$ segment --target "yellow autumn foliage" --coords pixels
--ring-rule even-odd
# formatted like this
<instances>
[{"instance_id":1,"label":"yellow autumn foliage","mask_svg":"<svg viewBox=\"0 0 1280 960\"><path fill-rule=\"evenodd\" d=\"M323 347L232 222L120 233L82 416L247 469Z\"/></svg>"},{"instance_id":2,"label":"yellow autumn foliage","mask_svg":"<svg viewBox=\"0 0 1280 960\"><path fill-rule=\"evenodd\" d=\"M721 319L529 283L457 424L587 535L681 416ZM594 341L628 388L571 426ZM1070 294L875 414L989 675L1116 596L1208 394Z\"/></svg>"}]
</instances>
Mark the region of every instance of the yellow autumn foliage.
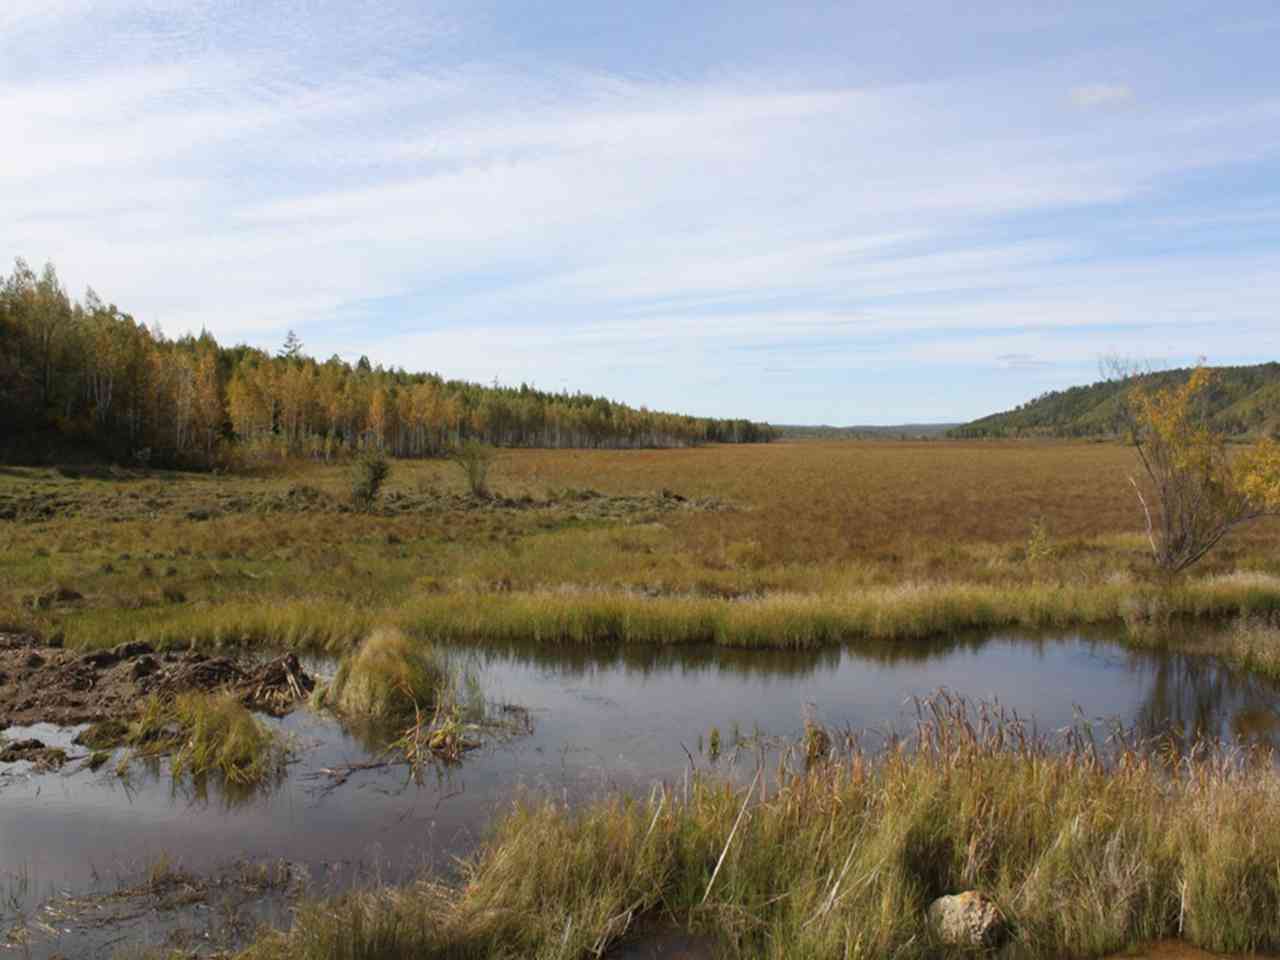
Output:
<instances>
[{"instance_id":1,"label":"yellow autumn foliage","mask_svg":"<svg viewBox=\"0 0 1280 960\"><path fill-rule=\"evenodd\" d=\"M1199 560L1235 526L1268 514L1280 513L1280 448L1272 440L1263 440L1234 456L1229 455L1224 435L1213 426L1207 414L1208 395L1213 386L1213 373L1201 364L1182 384L1159 389L1135 387L1128 400L1132 438L1147 475L1150 503L1135 480L1134 485L1145 511L1152 552L1157 565L1170 572L1182 570Z\"/></svg>"}]
</instances>

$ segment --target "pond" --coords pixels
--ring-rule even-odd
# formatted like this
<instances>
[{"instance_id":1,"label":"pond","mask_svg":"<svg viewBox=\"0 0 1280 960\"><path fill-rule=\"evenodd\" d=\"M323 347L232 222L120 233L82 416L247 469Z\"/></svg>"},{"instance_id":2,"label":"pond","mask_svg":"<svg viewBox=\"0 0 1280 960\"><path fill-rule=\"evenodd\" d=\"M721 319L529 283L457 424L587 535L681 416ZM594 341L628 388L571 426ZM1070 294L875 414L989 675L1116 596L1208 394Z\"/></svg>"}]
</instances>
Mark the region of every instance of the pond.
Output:
<instances>
[{"instance_id":1,"label":"pond","mask_svg":"<svg viewBox=\"0 0 1280 960\"><path fill-rule=\"evenodd\" d=\"M258 922L287 923L289 896L301 883L315 893L366 881L404 881L425 867L448 871L483 838L487 824L523 790L573 803L611 790L645 791L655 780L677 781L691 763L711 765L706 743L714 726L728 749L738 736L796 737L808 716L830 726L872 731L909 731L916 715L911 700L945 688L972 699L995 699L1048 732L1084 719L1134 726L1143 736L1200 734L1280 743L1280 691L1271 683L1228 670L1212 659L1126 649L1105 631L1054 636L1005 633L868 649L807 652L741 651L713 648L452 649L478 677L487 700L528 709L527 730L493 740L455 767L429 771L423 784L412 783L404 766L357 771L339 786L327 772L371 759L363 746L327 716L303 709L276 723L295 741L295 760L275 787L249 796L176 789L163 769L119 779L111 763L96 773L73 768L41 774L13 767L0 780L0 944L20 921L26 933L7 937L18 956L110 956L121 944L233 942ZM113 913L96 900L89 923L79 896L110 892L156 875L159 863L165 876L216 877L213 896L192 897L183 909L157 910L121 900ZM279 881L236 893L235 876L283 861ZM51 745L70 741L73 731L41 730L34 733ZM332 664L312 662L318 673L332 672ZM10 727L11 739L28 733Z\"/></svg>"}]
</instances>

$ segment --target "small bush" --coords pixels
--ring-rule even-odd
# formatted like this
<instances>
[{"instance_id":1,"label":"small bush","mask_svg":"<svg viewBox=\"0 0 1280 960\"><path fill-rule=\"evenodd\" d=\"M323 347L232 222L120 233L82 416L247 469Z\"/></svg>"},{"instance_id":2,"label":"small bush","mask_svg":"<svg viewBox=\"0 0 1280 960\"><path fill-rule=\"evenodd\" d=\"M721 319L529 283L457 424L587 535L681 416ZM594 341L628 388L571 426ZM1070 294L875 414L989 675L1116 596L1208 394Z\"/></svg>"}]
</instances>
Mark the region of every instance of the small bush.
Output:
<instances>
[{"instance_id":1,"label":"small bush","mask_svg":"<svg viewBox=\"0 0 1280 960\"><path fill-rule=\"evenodd\" d=\"M471 494L478 497L488 497L490 492L487 483L488 472L496 455L493 448L476 440L467 440L452 451L451 458L459 467L463 473Z\"/></svg>"},{"instance_id":2,"label":"small bush","mask_svg":"<svg viewBox=\"0 0 1280 960\"><path fill-rule=\"evenodd\" d=\"M364 451L355 461L352 470L352 503L357 510L370 510L376 502L382 487L390 473L390 463L380 450Z\"/></svg>"}]
</instances>

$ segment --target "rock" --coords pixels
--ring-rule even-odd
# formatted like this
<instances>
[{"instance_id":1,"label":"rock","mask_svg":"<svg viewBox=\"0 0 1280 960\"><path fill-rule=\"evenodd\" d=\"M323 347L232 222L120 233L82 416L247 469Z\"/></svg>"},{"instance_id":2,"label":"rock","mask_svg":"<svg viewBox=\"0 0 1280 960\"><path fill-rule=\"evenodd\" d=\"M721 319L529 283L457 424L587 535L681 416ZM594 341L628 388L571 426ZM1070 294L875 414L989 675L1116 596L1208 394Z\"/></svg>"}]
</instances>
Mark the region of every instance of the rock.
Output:
<instances>
[{"instance_id":1,"label":"rock","mask_svg":"<svg viewBox=\"0 0 1280 960\"><path fill-rule=\"evenodd\" d=\"M938 898L928 907L928 919L930 927L944 944L968 947L992 947L1000 945L1006 931L1005 919L998 906L986 895L976 891L968 891Z\"/></svg>"}]
</instances>

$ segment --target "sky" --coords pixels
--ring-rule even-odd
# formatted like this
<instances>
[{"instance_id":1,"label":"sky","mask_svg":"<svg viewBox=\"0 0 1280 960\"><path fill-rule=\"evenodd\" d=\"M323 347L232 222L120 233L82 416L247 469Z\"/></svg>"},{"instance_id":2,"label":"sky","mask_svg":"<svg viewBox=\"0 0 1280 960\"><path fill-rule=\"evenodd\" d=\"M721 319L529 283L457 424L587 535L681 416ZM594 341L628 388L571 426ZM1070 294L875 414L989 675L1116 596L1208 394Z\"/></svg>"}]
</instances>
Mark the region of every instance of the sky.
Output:
<instances>
[{"instance_id":1,"label":"sky","mask_svg":"<svg viewBox=\"0 0 1280 960\"><path fill-rule=\"evenodd\" d=\"M602 394L651 408L788 423L862 424L967 420L1097 376L1101 357L1118 355L1160 365L1280 360L1280 7L1272 0L1084 0L795 3L647 0L643 3L345 0L6 0L0 3L0 258L54 263L73 295L88 288L171 336L207 328L220 340L276 348L293 328L312 352L479 381Z\"/></svg>"}]
</instances>

